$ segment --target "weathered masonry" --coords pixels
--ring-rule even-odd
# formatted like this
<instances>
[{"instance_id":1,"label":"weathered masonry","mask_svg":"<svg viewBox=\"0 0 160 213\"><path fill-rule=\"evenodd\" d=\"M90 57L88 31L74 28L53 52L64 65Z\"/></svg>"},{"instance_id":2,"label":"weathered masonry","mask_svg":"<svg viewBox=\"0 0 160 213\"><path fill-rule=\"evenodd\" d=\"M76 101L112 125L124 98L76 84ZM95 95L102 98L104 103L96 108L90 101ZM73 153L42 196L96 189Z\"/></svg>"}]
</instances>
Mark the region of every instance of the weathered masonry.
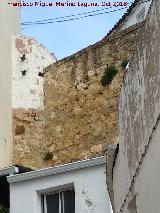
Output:
<instances>
[{"instance_id":1,"label":"weathered masonry","mask_svg":"<svg viewBox=\"0 0 160 213\"><path fill-rule=\"evenodd\" d=\"M43 46L33 38L22 35L15 35L12 39L12 56L13 60L12 87L12 108L15 109L19 108L28 109L44 109L44 100L43 95L44 97L43 85L44 81L43 74L43 69L47 66L54 62L55 62L55 58L53 54L52 54Z\"/></svg>"},{"instance_id":2,"label":"weathered masonry","mask_svg":"<svg viewBox=\"0 0 160 213\"><path fill-rule=\"evenodd\" d=\"M13 71L12 74L12 104L14 144L13 147L13 156L12 163L19 165L27 165L30 167L36 167L41 166L41 161L43 164L43 157L41 157L41 152L42 154L45 146L43 133L44 127L44 120L42 116L42 112L44 108L44 76L43 69L47 66L55 61L55 57L44 47L34 39L23 35L17 35L13 37L12 42ZM30 164L27 162L30 161Z\"/></svg>"},{"instance_id":3,"label":"weathered masonry","mask_svg":"<svg viewBox=\"0 0 160 213\"><path fill-rule=\"evenodd\" d=\"M160 8L158 0L154 0L149 11L145 24L140 31L137 38L137 43L135 52L125 76L120 94L119 103L119 151L113 165L113 169L108 166L108 173L107 177L109 190L114 207L115 213L151 213L149 212L159 213L160 209L159 199L160 195L160 187L159 180L160 172L159 165L160 157L159 153L160 147L160 90L160 21ZM113 179L113 186L111 183L111 179ZM113 174L112 178L109 174Z\"/></svg>"},{"instance_id":4,"label":"weathered masonry","mask_svg":"<svg viewBox=\"0 0 160 213\"><path fill-rule=\"evenodd\" d=\"M13 153L12 164L21 165L35 169L58 164L99 156L105 153L107 143L117 143L117 99L125 70L120 66L124 60L129 60L133 54L135 47L136 35L143 24L143 19L138 18L139 11L143 12L145 18L150 1L141 4L141 0L136 0L120 20L108 34L105 38L95 44L84 49L77 53L54 64L56 58L51 54L41 45L33 39L21 35L13 37L12 44L13 49L12 53L13 63L12 89L13 125ZM112 64L115 65L118 72L110 85L104 88L99 82L107 66ZM134 17L134 22L130 22L130 17Z\"/></svg>"},{"instance_id":5,"label":"weathered masonry","mask_svg":"<svg viewBox=\"0 0 160 213\"><path fill-rule=\"evenodd\" d=\"M35 168L57 165L84 159L100 156L106 153L106 144L110 143L117 144L118 131L117 102L123 77L125 71L121 65L124 60L129 60L134 53L136 37L137 33L143 24L142 20L137 20L135 26L128 22L130 15L136 15L142 6L136 1L113 29L109 33L105 38L95 44L84 49L71 56L57 62L44 69L44 78L38 76L38 68L36 67L35 77L31 81L34 79L35 85L37 80L43 78L44 88L41 83L36 87L28 80L30 86L23 91L26 97L32 97L29 103L24 102L24 108L18 101L18 94L13 96L16 109L14 109L14 151L13 160L14 164L21 164L26 167ZM106 67L112 64L114 64L118 72L110 85L106 87L101 86L100 81ZM20 65L25 66L25 59L24 62L19 62L18 67L23 70L26 70L25 76L20 77L25 79L30 73ZM127 22L131 27L123 27ZM148 4L147 2L145 12L147 13ZM34 97L37 95L39 101ZM21 108L16 107L17 103ZM42 97L41 102L39 97Z\"/></svg>"},{"instance_id":6,"label":"weathered masonry","mask_svg":"<svg viewBox=\"0 0 160 213\"><path fill-rule=\"evenodd\" d=\"M135 48L136 33L142 25L135 25L121 32L118 32L110 37L106 37L101 41L69 57L57 62L45 69L45 77L44 88L45 92L44 101L45 102L44 109L45 109L44 113L45 125L44 132L46 144L46 152L54 154L48 161L49 164L60 164L93 157L100 156L105 153L107 143L117 143L117 96L118 98L124 71L121 66L122 61L131 57ZM114 64L118 70L118 73L111 84L105 88L101 85L100 80L106 67L111 64Z\"/></svg>"},{"instance_id":7,"label":"weathered masonry","mask_svg":"<svg viewBox=\"0 0 160 213\"><path fill-rule=\"evenodd\" d=\"M130 60L135 50L136 36L143 23L149 8L151 1L145 2L138 0L136 0L120 20L108 34L105 38L95 44L84 49L73 55L55 63L45 69L45 79L44 86L45 94L44 98L45 106L44 118L45 122L44 135L46 143L46 154L51 157L45 162L49 165L63 164L63 163L100 156L106 153L106 144L118 144L118 114L117 103L123 77L125 72L121 65L124 60ZM110 85L104 88L101 84L100 81L106 67L112 64L114 64L118 70L117 74ZM140 14L144 17L140 19Z\"/></svg>"},{"instance_id":8,"label":"weathered masonry","mask_svg":"<svg viewBox=\"0 0 160 213\"><path fill-rule=\"evenodd\" d=\"M157 167L159 146L159 123L160 119L159 112L159 51L159 29L160 31L158 0L154 2L146 22L142 22L146 16L150 1L143 5L142 0L136 0L120 20L104 39L94 45L88 47L73 55L55 63L55 58L46 49L33 39L23 36L13 36L13 52L12 99L13 109L13 151L9 163L17 165L0 169L0 203L12 213L35 212L47 213L51 212L64 213L70 212L75 213L112 213L110 201L112 201L113 209L116 213L147 213L154 212L159 213L159 189L157 185L159 178L159 171ZM101 78L109 65L113 65L111 75L114 69L115 76L105 88ZM152 178L150 174L151 169L155 172ZM120 142L120 148L118 153L118 142ZM103 156L107 150L107 158ZM107 164L107 180L106 177L106 162ZM32 172L30 167L37 170ZM137 41L137 34L141 36ZM107 190L106 179L108 184L108 193ZM151 196L149 202L147 196ZM126 59L128 64L126 69ZM48 168L41 168L51 166Z\"/></svg>"}]
</instances>

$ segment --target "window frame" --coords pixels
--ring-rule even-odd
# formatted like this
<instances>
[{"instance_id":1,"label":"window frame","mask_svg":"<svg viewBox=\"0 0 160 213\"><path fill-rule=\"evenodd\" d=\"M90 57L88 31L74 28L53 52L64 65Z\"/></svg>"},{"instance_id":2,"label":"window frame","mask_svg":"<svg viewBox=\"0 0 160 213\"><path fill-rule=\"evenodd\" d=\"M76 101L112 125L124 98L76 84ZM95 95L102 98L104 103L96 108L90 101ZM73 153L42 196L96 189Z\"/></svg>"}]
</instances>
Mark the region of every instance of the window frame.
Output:
<instances>
[{"instance_id":1,"label":"window frame","mask_svg":"<svg viewBox=\"0 0 160 213\"><path fill-rule=\"evenodd\" d=\"M62 213L63 210L63 213L64 213L64 208L65 210L64 205L64 193L62 193L70 190L73 190L75 194L75 189L73 187L69 187L69 188L62 189L60 190L52 191L48 193L45 193L41 195L42 199L42 211L43 213L47 213L47 201L46 197L49 195L58 194L59 202L59 213Z\"/></svg>"}]
</instances>

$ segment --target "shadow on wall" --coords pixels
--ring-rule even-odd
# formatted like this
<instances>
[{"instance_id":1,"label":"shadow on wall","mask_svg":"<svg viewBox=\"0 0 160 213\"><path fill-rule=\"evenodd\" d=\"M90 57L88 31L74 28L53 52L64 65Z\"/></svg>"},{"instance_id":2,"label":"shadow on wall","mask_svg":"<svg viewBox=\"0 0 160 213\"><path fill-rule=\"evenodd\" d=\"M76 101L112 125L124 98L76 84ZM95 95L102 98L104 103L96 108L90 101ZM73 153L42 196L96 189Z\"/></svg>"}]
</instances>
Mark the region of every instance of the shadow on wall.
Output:
<instances>
[{"instance_id":1,"label":"shadow on wall","mask_svg":"<svg viewBox=\"0 0 160 213\"><path fill-rule=\"evenodd\" d=\"M10 208L10 195L9 197L10 192L9 187L9 183L7 182L7 178L6 176L2 176L1 178L0 176L0 204L3 204L1 205L7 209Z\"/></svg>"}]
</instances>

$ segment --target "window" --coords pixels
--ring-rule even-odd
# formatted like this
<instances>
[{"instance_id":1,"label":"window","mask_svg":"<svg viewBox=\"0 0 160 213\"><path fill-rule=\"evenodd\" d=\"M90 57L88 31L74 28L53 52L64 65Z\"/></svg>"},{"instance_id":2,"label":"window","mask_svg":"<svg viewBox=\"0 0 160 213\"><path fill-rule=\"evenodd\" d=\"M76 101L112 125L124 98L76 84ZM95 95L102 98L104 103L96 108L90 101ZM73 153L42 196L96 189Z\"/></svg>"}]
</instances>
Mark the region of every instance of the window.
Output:
<instances>
[{"instance_id":1,"label":"window","mask_svg":"<svg viewBox=\"0 0 160 213\"><path fill-rule=\"evenodd\" d=\"M71 190L62 191L50 194L47 194L43 195L43 209L44 209L43 213L75 213L75 193L73 189Z\"/></svg>"}]
</instances>

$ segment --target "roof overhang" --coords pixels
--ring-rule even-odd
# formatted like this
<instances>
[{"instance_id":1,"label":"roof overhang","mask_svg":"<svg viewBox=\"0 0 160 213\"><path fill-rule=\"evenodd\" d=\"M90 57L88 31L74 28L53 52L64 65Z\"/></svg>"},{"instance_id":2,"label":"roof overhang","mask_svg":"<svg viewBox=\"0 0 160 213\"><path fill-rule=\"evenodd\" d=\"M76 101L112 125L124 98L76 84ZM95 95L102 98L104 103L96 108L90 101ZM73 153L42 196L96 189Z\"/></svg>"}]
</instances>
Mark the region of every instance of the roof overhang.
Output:
<instances>
[{"instance_id":1,"label":"roof overhang","mask_svg":"<svg viewBox=\"0 0 160 213\"><path fill-rule=\"evenodd\" d=\"M8 182L11 183L25 181L38 178L64 173L87 168L92 167L103 165L106 163L106 157L104 156L100 157L99 157L86 160L79 161L72 163L62 165L38 170L25 173L21 174L11 175L7 177Z\"/></svg>"},{"instance_id":2,"label":"roof overhang","mask_svg":"<svg viewBox=\"0 0 160 213\"><path fill-rule=\"evenodd\" d=\"M7 167L0 169L0 177L3 176L13 175L14 174L19 173L19 168L15 166L9 166L11 167Z\"/></svg>"}]
</instances>

